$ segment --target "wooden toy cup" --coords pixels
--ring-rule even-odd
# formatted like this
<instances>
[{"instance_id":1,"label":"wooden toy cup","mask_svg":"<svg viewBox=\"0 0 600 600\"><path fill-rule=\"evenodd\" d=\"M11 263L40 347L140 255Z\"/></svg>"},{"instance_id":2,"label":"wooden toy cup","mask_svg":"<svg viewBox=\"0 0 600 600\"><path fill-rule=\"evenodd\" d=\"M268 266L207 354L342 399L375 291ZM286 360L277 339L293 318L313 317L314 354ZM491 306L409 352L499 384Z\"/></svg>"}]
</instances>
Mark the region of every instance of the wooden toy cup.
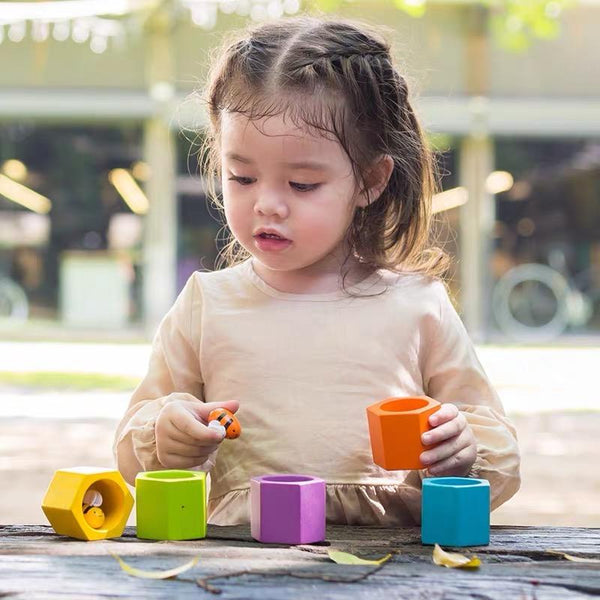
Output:
<instances>
[{"instance_id":1,"label":"wooden toy cup","mask_svg":"<svg viewBox=\"0 0 600 600\"><path fill-rule=\"evenodd\" d=\"M42 509L56 533L84 540L94 540L121 537L134 502L122 476L117 470L92 467L75 467L56 470L42 503ZM105 518L99 527L92 527L85 518L83 511L83 500L86 492L93 488L103 499L102 508Z\"/></svg>"},{"instance_id":2,"label":"wooden toy cup","mask_svg":"<svg viewBox=\"0 0 600 600\"><path fill-rule=\"evenodd\" d=\"M438 410L441 405L438 401L428 397L397 397L389 398L367 407L367 413L373 460L378 465L388 470L404 470L424 468L420 461L420 454L429 448L422 444L421 437L424 432L430 429L428 422L429 416Z\"/></svg>"},{"instance_id":3,"label":"wooden toy cup","mask_svg":"<svg viewBox=\"0 0 600 600\"><path fill-rule=\"evenodd\" d=\"M490 483L483 479L456 477L423 478L422 495L422 520L421 535L423 544L450 546L459 547L490 544Z\"/></svg>"},{"instance_id":4,"label":"wooden toy cup","mask_svg":"<svg viewBox=\"0 0 600 600\"><path fill-rule=\"evenodd\" d=\"M251 536L262 543L307 544L324 541L326 532L326 484L323 479L311 476L294 474L274 474L254 477L250 481L251 519Z\"/></svg>"},{"instance_id":5,"label":"wooden toy cup","mask_svg":"<svg viewBox=\"0 0 600 600\"><path fill-rule=\"evenodd\" d=\"M184 540L204 538L206 534L206 473L186 470L161 470L138 473L135 480L136 496L137 537L143 539L168 540Z\"/></svg>"}]
</instances>

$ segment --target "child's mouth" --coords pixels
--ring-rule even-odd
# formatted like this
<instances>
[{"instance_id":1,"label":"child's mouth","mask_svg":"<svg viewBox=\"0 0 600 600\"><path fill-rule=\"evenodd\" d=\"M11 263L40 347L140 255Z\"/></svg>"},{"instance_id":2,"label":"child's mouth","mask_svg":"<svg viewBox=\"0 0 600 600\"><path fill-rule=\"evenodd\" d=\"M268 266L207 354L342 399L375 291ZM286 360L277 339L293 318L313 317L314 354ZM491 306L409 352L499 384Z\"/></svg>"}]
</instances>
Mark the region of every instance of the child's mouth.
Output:
<instances>
[{"instance_id":1,"label":"child's mouth","mask_svg":"<svg viewBox=\"0 0 600 600\"><path fill-rule=\"evenodd\" d=\"M277 235L263 232L255 237L256 243L259 249L265 251L271 251L282 250L288 247L292 243L292 241Z\"/></svg>"},{"instance_id":2,"label":"child's mouth","mask_svg":"<svg viewBox=\"0 0 600 600\"><path fill-rule=\"evenodd\" d=\"M286 238L283 238L275 234L266 233L262 233L258 236L264 239L272 239L283 240Z\"/></svg>"}]
</instances>

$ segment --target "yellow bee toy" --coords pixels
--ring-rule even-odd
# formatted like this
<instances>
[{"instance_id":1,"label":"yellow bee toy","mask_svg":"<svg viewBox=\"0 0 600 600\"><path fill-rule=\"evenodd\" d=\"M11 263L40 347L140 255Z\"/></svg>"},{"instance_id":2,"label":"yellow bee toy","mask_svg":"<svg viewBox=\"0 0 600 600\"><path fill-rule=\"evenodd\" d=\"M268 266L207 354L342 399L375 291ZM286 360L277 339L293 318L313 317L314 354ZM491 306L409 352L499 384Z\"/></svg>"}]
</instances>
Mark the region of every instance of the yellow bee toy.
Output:
<instances>
[{"instance_id":1,"label":"yellow bee toy","mask_svg":"<svg viewBox=\"0 0 600 600\"><path fill-rule=\"evenodd\" d=\"M105 520L105 515L103 511L100 507L103 501L102 495L97 490L90 488L84 496L82 506L84 518L90 527L97 529L101 528Z\"/></svg>"}]
</instances>

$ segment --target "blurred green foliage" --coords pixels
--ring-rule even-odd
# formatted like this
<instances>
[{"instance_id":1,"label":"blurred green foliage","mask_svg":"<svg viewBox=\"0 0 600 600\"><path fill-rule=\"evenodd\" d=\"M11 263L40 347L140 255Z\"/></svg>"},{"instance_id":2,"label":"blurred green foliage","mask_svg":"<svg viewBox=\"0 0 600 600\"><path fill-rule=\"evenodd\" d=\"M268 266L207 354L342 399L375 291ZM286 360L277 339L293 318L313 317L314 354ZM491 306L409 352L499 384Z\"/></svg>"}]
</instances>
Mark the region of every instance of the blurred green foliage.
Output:
<instances>
[{"instance_id":1,"label":"blurred green foliage","mask_svg":"<svg viewBox=\"0 0 600 600\"><path fill-rule=\"evenodd\" d=\"M486 11L488 28L499 45L508 50L515 52L523 52L530 47L534 39L555 39L560 33L560 17L563 10L575 4L576 0L471 0L472 6ZM398 9L413 17L418 18L425 14L428 4L436 4L431 0L385 0ZM354 0L311 0L313 8L327 12L336 12L345 6Z\"/></svg>"},{"instance_id":2,"label":"blurred green foliage","mask_svg":"<svg viewBox=\"0 0 600 600\"><path fill-rule=\"evenodd\" d=\"M0 386L10 388L44 389L48 390L79 391L98 390L131 392L139 382L139 378L126 376L110 375L95 373L35 372L24 372L20 373L0 371Z\"/></svg>"},{"instance_id":3,"label":"blurred green foliage","mask_svg":"<svg viewBox=\"0 0 600 600\"><path fill-rule=\"evenodd\" d=\"M525 2L521 0L505 0L500 3L494 3L490 0L485 0L481 2L491 7L489 25L495 38L503 47L516 52L526 51L530 46L533 38L549 40L557 38L560 32L560 16L564 9L574 4L575 0L529 0Z\"/></svg>"}]
</instances>

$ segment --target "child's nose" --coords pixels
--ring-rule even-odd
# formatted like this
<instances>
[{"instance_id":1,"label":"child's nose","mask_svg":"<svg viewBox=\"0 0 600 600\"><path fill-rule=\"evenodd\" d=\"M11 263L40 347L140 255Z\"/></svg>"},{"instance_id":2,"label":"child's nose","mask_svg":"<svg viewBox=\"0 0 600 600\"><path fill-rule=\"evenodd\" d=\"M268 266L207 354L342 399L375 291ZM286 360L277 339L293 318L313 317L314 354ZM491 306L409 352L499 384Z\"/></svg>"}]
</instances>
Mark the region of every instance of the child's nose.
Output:
<instances>
[{"instance_id":1,"label":"child's nose","mask_svg":"<svg viewBox=\"0 0 600 600\"><path fill-rule=\"evenodd\" d=\"M262 192L260 195L255 204L254 209L257 214L265 216L277 216L281 218L288 217L289 211L287 204L280 194L273 192Z\"/></svg>"}]
</instances>

